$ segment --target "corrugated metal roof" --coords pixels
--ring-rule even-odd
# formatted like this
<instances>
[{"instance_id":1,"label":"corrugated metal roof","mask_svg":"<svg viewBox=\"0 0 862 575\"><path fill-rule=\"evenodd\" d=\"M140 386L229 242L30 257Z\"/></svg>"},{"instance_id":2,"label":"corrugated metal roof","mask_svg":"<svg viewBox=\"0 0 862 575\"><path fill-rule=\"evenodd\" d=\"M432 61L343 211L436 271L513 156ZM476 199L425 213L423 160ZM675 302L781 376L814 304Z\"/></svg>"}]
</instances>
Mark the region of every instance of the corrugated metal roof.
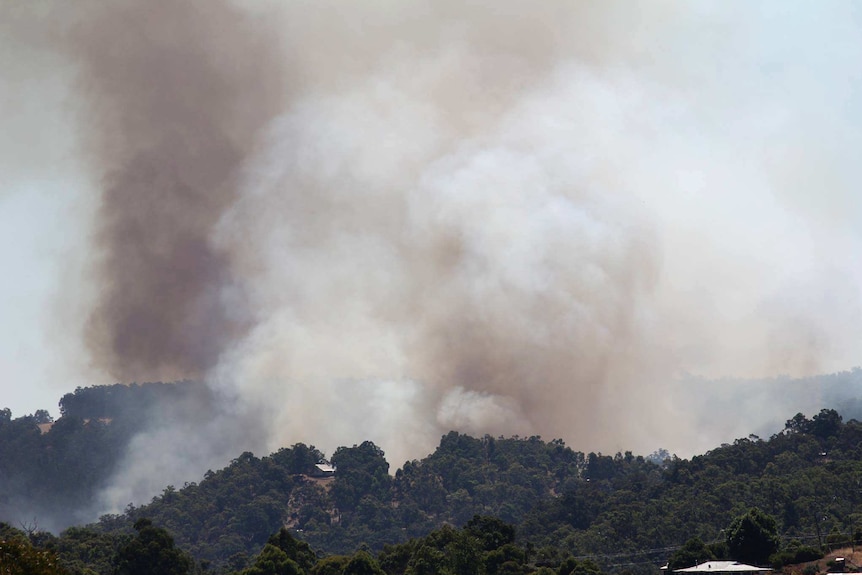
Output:
<instances>
[{"instance_id":1,"label":"corrugated metal roof","mask_svg":"<svg viewBox=\"0 0 862 575\"><path fill-rule=\"evenodd\" d=\"M327 473L334 473L336 469L332 466L328 464L322 463L318 463L320 464L315 464L315 466L320 472Z\"/></svg>"},{"instance_id":2,"label":"corrugated metal roof","mask_svg":"<svg viewBox=\"0 0 862 575\"><path fill-rule=\"evenodd\" d=\"M678 573L703 573L707 572L718 573L744 573L772 571L768 568L762 568L741 563L734 561L709 561L693 567L675 570Z\"/></svg>"}]
</instances>

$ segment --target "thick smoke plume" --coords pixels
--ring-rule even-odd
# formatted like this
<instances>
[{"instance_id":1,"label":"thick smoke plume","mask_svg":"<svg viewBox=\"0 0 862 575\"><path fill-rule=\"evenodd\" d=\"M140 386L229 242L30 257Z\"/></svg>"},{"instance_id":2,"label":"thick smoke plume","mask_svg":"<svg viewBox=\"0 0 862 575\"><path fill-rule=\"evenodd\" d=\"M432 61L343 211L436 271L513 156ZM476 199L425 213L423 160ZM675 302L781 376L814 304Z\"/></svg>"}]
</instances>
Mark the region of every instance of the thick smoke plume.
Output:
<instances>
[{"instance_id":1,"label":"thick smoke plume","mask_svg":"<svg viewBox=\"0 0 862 575\"><path fill-rule=\"evenodd\" d=\"M87 106L80 133L92 170L102 182L94 235L96 301L85 330L95 368L123 381L201 377L227 401L195 442L187 425L175 429L189 448L166 468L133 464L159 455L173 430L167 423L135 444L134 458L106 493L107 506L147 499L158 482L192 480L208 465L234 457L241 446L264 450L303 440L326 450L372 438L395 463L427 453L445 431L561 437L578 449L693 452L762 428L741 417L715 424L705 388L727 403L740 386L699 386L696 399L679 375L803 375L851 367L859 362L859 225L858 104L840 95L858 84L861 51L848 5L834 4L818 19L789 14L783 5L665 3L636 7L627 2L328 2L257 2L129 1L89 6L59 43L80 69L76 92ZM766 400L745 411L780 423L790 415ZM213 428L235 429L234 440L203 448ZM266 426L265 433L241 433L251 421ZM820 407L814 391L810 399L787 404Z\"/></svg>"},{"instance_id":2,"label":"thick smoke plume","mask_svg":"<svg viewBox=\"0 0 862 575\"><path fill-rule=\"evenodd\" d=\"M242 336L250 324L239 285L233 280L226 255L213 247L209 237L222 214L238 197L237 174L257 135L278 110L283 78L265 30L227 3L158 1L113 3L91 13L74 33L74 46L82 66L81 87L89 105L87 138L94 166L103 180L95 240L99 256L95 269L100 292L86 330L93 361L120 381L203 377L230 341Z\"/></svg>"}]
</instances>

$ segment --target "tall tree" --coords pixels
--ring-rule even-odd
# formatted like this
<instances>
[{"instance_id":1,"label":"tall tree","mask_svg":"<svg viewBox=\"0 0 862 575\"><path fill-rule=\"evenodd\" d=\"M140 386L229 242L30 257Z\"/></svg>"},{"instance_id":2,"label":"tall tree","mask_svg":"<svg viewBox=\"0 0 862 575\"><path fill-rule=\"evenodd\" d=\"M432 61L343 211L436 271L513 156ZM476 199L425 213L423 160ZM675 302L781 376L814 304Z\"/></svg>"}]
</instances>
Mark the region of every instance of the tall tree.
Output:
<instances>
[{"instance_id":1,"label":"tall tree","mask_svg":"<svg viewBox=\"0 0 862 575\"><path fill-rule=\"evenodd\" d=\"M24 533L4 523L0 523L0 574L5 575L67 575L68 571L63 568L54 551L34 546Z\"/></svg>"},{"instance_id":2,"label":"tall tree","mask_svg":"<svg viewBox=\"0 0 862 575\"><path fill-rule=\"evenodd\" d=\"M777 551L779 546L776 519L757 508L751 508L748 512L735 518L731 523L726 532L726 540L729 553L732 559L745 563L757 565L767 564L771 555Z\"/></svg>"},{"instance_id":3,"label":"tall tree","mask_svg":"<svg viewBox=\"0 0 862 575\"><path fill-rule=\"evenodd\" d=\"M668 566L672 571L678 569L691 567L703 562L716 559L715 555L709 547L698 537L693 537L687 541L684 545L671 556L668 562Z\"/></svg>"},{"instance_id":4,"label":"tall tree","mask_svg":"<svg viewBox=\"0 0 862 575\"><path fill-rule=\"evenodd\" d=\"M167 530L153 526L149 519L143 518L135 522L134 527L138 534L126 545L120 549L115 562L115 575L186 575L190 573L192 566L192 561L188 556L175 546L173 539Z\"/></svg>"}]
</instances>

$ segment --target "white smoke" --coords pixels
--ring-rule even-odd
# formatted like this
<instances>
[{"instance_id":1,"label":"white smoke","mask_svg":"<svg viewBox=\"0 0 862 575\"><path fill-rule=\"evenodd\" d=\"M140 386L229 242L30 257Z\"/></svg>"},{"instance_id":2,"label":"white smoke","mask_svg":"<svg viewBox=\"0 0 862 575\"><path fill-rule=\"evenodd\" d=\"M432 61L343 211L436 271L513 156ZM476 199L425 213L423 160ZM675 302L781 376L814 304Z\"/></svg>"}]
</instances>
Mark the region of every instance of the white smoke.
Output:
<instances>
[{"instance_id":1,"label":"white smoke","mask_svg":"<svg viewBox=\"0 0 862 575\"><path fill-rule=\"evenodd\" d=\"M789 171L822 172L823 151L783 162L788 150L809 145L810 129L797 121L814 103L804 73L781 71L792 56L758 35L773 16L733 7L711 11L679 6L646 14L637 26L615 9L528 8L506 3L518 19L486 7L492 21L418 3L388 11L360 9L355 19L382 21L383 32L358 40L342 21L316 18L292 45L310 88L273 127L267 144L246 170L245 195L224 219L218 238L248 282L261 320L254 335L223 360L220 370L242 386L340 417L366 410L355 424L318 429L287 411L273 445L301 436L330 448L369 436L384 446L395 462L425 452L450 426L473 433L534 433L563 437L584 449L651 449L661 444L683 453L712 446L718 438L679 433L680 428L697 428L702 414L674 397L672 381L684 371L713 375L807 374L854 365L860 345L851 328L859 315L859 279L842 246L859 249L859 238L833 205L852 201L846 179L810 205L822 212L813 219L798 204L821 189L785 190ZM303 44L319 37L353 40L366 49L325 55ZM364 391L376 380L388 382L364 401L329 382L362 378ZM376 420L381 411L399 413L383 426ZM739 420L731 429L745 435L747 422Z\"/></svg>"}]
</instances>

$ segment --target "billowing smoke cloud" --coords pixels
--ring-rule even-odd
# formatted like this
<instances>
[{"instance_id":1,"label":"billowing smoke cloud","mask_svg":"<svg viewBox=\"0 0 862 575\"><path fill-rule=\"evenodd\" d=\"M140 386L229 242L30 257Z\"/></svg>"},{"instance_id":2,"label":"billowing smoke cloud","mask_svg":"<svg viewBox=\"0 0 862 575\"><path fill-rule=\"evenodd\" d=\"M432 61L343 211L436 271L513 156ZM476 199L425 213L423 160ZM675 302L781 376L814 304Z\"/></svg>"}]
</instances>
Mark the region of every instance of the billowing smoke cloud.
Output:
<instances>
[{"instance_id":1,"label":"billowing smoke cloud","mask_svg":"<svg viewBox=\"0 0 862 575\"><path fill-rule=\"evenodd\" d=\"M224 2L181 2L116 2L91 13L74 32L73 45L82 63L81 88L90 106L86 132L94 167L103 180L95 240L99 254L95 269L101 289L87 327L87 336L94 362L120 381L202 377L231 340L241 336L249 325L240 289L232 277L226 256L211 246L210 233L224 211L237 197L236 175L257 134L278 109L283 78L266 29Z\"/></svg>"},{"instance_id":2,"label":"billowing smoke cloud","mask_svg":"<svg viewBox=\"0 0 862 575\"><path fill-rule=\"evenodd\" d=\"M218 378L236 383L247 395L280 397L285 404L273 445L298 437L321 443L321 417L328 448L362 430L384 446L396 462L432 448L440 433L452 428L472 432L556 435L589 449L652 449L661 443L679 451L715 446L716 432L748 434L745 417L713 426L673 382L684 371L713 375L806 374L853 365L860 347L846 318L859 317L859 277L840 250L859 251L859 240L834 205L853 205L850 171L827 196L802 207L787 185L800 161L819 174L823 152L799 159L813 128L801 120L826 95L804 84L800 72L763 76L761 66L778 66L793 57L773 50L759 14L731 9L711 12L674 4L641 15L619 5L549 4L538 7L512 3L467 7L438 3L414 3L375 9L319 3L292 8L287 34L293 66L306 86L271 127L265 149L246 164L242 197L222 219L215 241L240 265L259 319L252 333L219 361ZM333 37L341 51L323 49Z\"/></svg>"},{"instance_id":3,"label":"billowing smoke cloud","mask_svg":"<svg viewBox=\"0 0 862 575\"><path fill-rule=\"evenodd\" d=\"M82 139L102 184L95 239L98 298L85 330L95 366L121 380L202 377L226 400L207 429L237 430L225 443L187 441L194 426L178 428L188 449L167 468L128 464L105 495L109 507L147 499L156 482L191 480L221 455L225 462L246 445L258 451L305 440L326 450L372 438L395 463L427 453L445 431L562 437L577 449L692 452L763 427L724 416L719 426L705 388L726 401L740 386L698 386L697 398L681 387L680 374L761 376L782 373L804 375L858 364L860 306L858 161L858 92L862 50L852 25L852 6L833 4L815 20L774 5L669 3L634 9L630 3L518 2L262 2L243 9L225 2L128 2L93 6L66 44L81 68L79 91L88 104ZM136 442L134 456L156 457L173 431L166 423ZM762 418L782 422L789 414L758 400ZM242 433L248 422L265 423L266 433Z\"/></svg>"},{"instance_id":4,"label":"billowing smoke cloud","mask_svg":"<svg viewBox=\"0 0 862 575\"><path fill-rule=\"evenodd\" d=\"M230 343L242 337L253 324L241 281L232 274L229 256L210 239L223 213L240 197L239 179L244 161L254 148L258 135L282 109L285 80L277 37L265 22L227 2L167 1L86 4L51 34L77 65L76 91L82 103L81 142L99 197L93 227L92 308L82 330L94 370L120 382L205 378ZM154 415L151 428L132 440L125 460L101 497L107 509L118 510L131 501L145 500L168 484L197 477L208 467L217 468L249 446L260 448L267 432L260 410L240 401L228 388Z\"/></svg>"},{"instance_id":5,"label":"billowing smoke cloud","mask_svg":"<svg viewBox=\"0 0 862 575\"><path fill-rule=\"evenodd\" d=\"M364 378L366 393L375 396L373 381L397 377L421 386L410 417L432 427L402 445L405 456L420 442L425 449L450 427L478 433L564 434L589 443L608 431L596 418L619 396L634 367L650 369L640 307L654 287L658 263L649 219L623 203L626 192L590 180L607 165L580 148L577 115L560 126L542 126L541 112L578 95L570 86L523 88L520 98L473 137L452 126L426 94L447 90L448 74L429 79L415 78L402 87L383 70L368 83L329 101L311 103L284 117L273 130L270 151L247 173L249 192L224 221L218 237L229 250L239 229L249 234L237 261L258 260L263 275L251 284L254 307L271 311L247 341L221 364L241 386L263 381L268 393L285 394L287 405L303 405L322 415L337 405L336 416L351 409L337 398L352 381ZM449 95L464 113L487 113L457 92ZM284 411L287 436L301 432L290 410ZM456 73L470 54L447 55ZM400 110L398 101L425 103ZM296 382L271 389L270 381Z\"/></svg>"}]
</instances>

